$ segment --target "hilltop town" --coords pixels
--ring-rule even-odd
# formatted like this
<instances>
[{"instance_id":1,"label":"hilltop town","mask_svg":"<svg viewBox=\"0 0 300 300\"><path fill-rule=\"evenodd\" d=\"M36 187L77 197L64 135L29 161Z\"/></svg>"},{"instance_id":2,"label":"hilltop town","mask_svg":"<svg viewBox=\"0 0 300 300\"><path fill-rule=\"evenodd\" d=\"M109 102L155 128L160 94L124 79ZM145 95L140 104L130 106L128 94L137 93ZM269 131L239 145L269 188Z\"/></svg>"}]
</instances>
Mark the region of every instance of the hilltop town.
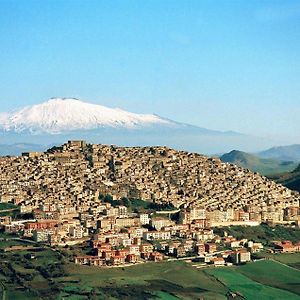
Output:
<instances>
[{"instance_id":1,"label":"hilltop town","mask_svg":"<svg viewBox=\"0 0 300 300\"><path fill-rule=\"evenodd\" d=\"M273 182L258 174L227 163L222 163L218 158L209 158L199 154L173 150L166 147L123 147L88 144L83 141L70 141L59 147L54 147L45 153L35 152L24 153L17 157L0 157L0 203L11 203L19 206L21 214L31 216L31 219L14 220L9 216L0 217L0 224L7 233L21 233L22 237L30 238L37 242L60 246L77 244L89 241L91 254L76 257L74 263L100 265L117 265L145 260L160 261L166 256L179 258L189 256L197 257L206 254L216 254L208 257L208 261L218 265L225 265L224 257L231 257L231 261L236 263L250 260L250 254L262 248L261 244L246 240L239 241L230 236L221 238L214 233L212 227L231 225L258 225L263 222L275 224L299 224L299 194ZM276 244L275 248L284 251L300 251L300 245L286 242Z\"/></svg>"}]
</instances>

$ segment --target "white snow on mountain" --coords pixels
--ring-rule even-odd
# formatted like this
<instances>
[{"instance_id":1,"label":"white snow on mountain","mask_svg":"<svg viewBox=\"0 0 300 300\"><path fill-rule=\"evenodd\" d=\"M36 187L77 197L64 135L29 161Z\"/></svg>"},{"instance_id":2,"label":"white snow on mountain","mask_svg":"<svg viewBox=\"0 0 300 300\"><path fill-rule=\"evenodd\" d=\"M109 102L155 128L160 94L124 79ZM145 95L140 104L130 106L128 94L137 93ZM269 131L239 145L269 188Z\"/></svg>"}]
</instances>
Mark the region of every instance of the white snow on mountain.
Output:
<instances>
[{"instance_id":1,"label":"white snow on mountain","mask_svg":"<svg viewBox=\"0 0 300 300\"><path fill-rule=\"evenodd\" d=\"M116 108L115 109L95 104L88 103L72 98L53 98L44 103L26 107L10 112L0 113L0 129L9 132L23 132L27 131L34 134L42 133L57 134L69 131L93 129L109 127L110 128L118 128L135 129L158 125L163 126L172 127L177 125L177 123L152 114L138 114L132 113Z\"/></svg>"}]
</instances>

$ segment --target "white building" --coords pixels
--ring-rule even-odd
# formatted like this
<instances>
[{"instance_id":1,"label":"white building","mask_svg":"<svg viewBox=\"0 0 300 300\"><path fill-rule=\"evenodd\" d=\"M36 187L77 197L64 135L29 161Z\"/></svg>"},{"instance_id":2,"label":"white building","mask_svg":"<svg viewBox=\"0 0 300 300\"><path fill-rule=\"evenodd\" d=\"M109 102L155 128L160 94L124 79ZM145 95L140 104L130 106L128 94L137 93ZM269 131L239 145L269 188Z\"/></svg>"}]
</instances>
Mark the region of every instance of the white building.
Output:
<instances>
[{"instance_id":1,"label":"white building","mask_svg":"<svg viewBox=\"0 0 300 300\"><path fill-rule=\"evenodd\" d=\"M148 214L140 214L140 219L141 225L145 225L150 223L150 219Z\"/></svg>"}]
</instances>

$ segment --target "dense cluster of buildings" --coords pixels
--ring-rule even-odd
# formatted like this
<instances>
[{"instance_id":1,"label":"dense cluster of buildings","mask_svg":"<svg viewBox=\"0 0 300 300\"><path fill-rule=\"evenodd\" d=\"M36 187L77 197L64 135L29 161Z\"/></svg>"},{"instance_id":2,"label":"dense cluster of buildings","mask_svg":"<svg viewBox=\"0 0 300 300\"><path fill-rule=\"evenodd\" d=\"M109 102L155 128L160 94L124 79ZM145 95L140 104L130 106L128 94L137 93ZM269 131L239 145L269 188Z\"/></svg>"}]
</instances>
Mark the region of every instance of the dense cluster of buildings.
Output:
<instances>
[{"instance_id":1,"label":"dense cluster of buildings","mask_svg":"<svg viewBox=\"0 0 300 300\"><path fill-rule=\"evenodd\" d=\"M90 255L79 256L75 257L75 263L100 266L110 266L149 261L156 261L180 259L193 259L200 262L210 264L217 266L228 264L239 264L247 262L251 260L251 253L255 253L263 249L262 243L255 243L246 239L238 240L231 236L220 237L215 234L212 229L203 227L196 223L186 225L179 225L173 224L162 227L160 231L149 230L144 227L129 227L117 232L110 231L95 235L90 242L92 251Z\"/></svg>"},{"instance_id":2,"label":"dense cluster of buildings","mask_svg":"<svg viewBox=\"0 0 300 300\"><path fill-rule=\"evenodd\" d=\"M246 239L239 240L229 235L225 232L224 236L220 237L206 224L195 220L190 224L171 224L163 226L159 231L153 228L149 229L145 227L132 227L124 228L119 231L104 231L93 236L89 243L92 250L89 255L77 256L74 258L75 264L80 264L98 266L117 266L135 263L142 263L148 261L161 261L165 260L170 261L176 259L192 260L195 262L200 262L202 267L207 265L218 266L229 266L233 264L243 264L251 261L252 255L259 252L264 249L263 244ZM273 241L273 246L267 250L274 253L291 253L300 252L300 242L294 243L287 241Z\"/></svg>"},{"instance_id":3,"label":"dense cluster of buildings","mask_svg":"<svg viewBox=\"0 0 300 300\"><path fill-rule=\"evenodd\" d=\"M274 252L277 253L291 253L300 252L300 241L294 244L291 241L287 240L285 241L275 241L274 244Z\"/></svg>"},{"instance_id":4,"label":"dense cluster of buildings","mask_svg":"<svg viewBox=\"0 0 300 300\"><path fill-rule=\"evenodd\" d=\"M93 255L75 258L77 263L87 263L96 265L119 264L137 262L141 260L161 260L164 256L181 257L192 255L200 256L204 253L215 253L224 240L220 241L213 233L211 226L235 224L256 225L262 222L280 223L285 222L298 222L300 218L299 201L299 194L290 190L248 170L197 154L173 150L165 147L122 147L99 145L88 145L83 141L70 141L60 147L55 147L44 153L35 152L25 153L19 157L0 157L0 202L14 203L20 207L21 213L32 215L32 220L14 221L9 217L0 217L0 223L7 232L21 232L26 237L31 237L36 241L58 245L73 244L91 240ZM124 205L117 205L103 201L102 195L110 194L115 201L122 198L139 199L157 204L168 203L174 207L174 212L138 211ZM235 262L245 258L244 250L233 251L231 260ZM221 264L221 257L213 257L217 264ZM177 218L170 218L172 213L176 214Z\"/></svg>"}]
</instances>

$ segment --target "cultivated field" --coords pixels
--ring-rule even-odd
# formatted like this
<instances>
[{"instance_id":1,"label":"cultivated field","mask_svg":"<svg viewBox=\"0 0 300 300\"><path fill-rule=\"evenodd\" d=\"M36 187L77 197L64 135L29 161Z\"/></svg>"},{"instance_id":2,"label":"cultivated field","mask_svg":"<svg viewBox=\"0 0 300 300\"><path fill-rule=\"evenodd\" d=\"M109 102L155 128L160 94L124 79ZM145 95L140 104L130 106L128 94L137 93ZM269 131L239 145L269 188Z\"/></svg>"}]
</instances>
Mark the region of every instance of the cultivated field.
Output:
<instances>
[{"instance_id":1,"label":"cultivated field","mask_svg":"<svg viewBox=\"0 0 300 300\"><path fill-rule=\"evenodd\" d=\"M68 277L63 279L66 285L67 280L75 282L79 281L81 286L89 286L103 291L107 287L116 291L123 293L123 297L129 293L128 286L136 291L135 293L140 293L139 298L136 294L134 299L148 299L149 295L143 295L142 292L155 293L158 297L163 296L163 299L172 299L176 296L180 298L189 299L194 299L202 296L206 299L226 299L225 294L229 290L214 278L206 274L202 271L196 269L184 262L164 262L162 263L148 263L140 265L123 268L113 268L101 269L94 267L67 265L67 269ZM166 292L169 297L173 294L173 298L166 298ZM165 292L162 296L160 293L161 291Z\"/></svg>"},{"instance_id":2,"label":"cultivated field","mask_svg":"<svg viewBox=\"0 0 300 300\"><path fill-rule=\"evenodd\" d=\"M228 268L209 269L205 270L206 273L212 275L229 288L232 292L236 292L241 295L246 299L252 300L257 298L259 294L259 300L278 299L278 300L285 299L287 300L300 299L300 271L296 270L277 262L269 260L263 260L236 267Z\"/></svg>"},{"instance_id":3,"label":"cultivated field","mask_svg":"<svg viewBox=\"0 0 300 300\"><path fill-rule=\"evenodd\" d=\"M275 260L282 263L290 266L300 270L300 253L284 253L276 254L266 253L262 253L258 255L261 257L266 257L266 258Z\"/></svg>"},{"instance_id":4,"label":"cultivated field","mask_svg":"<svg viewBox=\"0 0 300 300\"><path fill-rule=\"evenodd\" d=\"M275 261L269 260L265 260L252 263L236 268L236 271L248 277L257 282L280 289L287 290L296 294L300 297L300 271L292 268L281 263Z\"/></svg>"}]
</instances>

